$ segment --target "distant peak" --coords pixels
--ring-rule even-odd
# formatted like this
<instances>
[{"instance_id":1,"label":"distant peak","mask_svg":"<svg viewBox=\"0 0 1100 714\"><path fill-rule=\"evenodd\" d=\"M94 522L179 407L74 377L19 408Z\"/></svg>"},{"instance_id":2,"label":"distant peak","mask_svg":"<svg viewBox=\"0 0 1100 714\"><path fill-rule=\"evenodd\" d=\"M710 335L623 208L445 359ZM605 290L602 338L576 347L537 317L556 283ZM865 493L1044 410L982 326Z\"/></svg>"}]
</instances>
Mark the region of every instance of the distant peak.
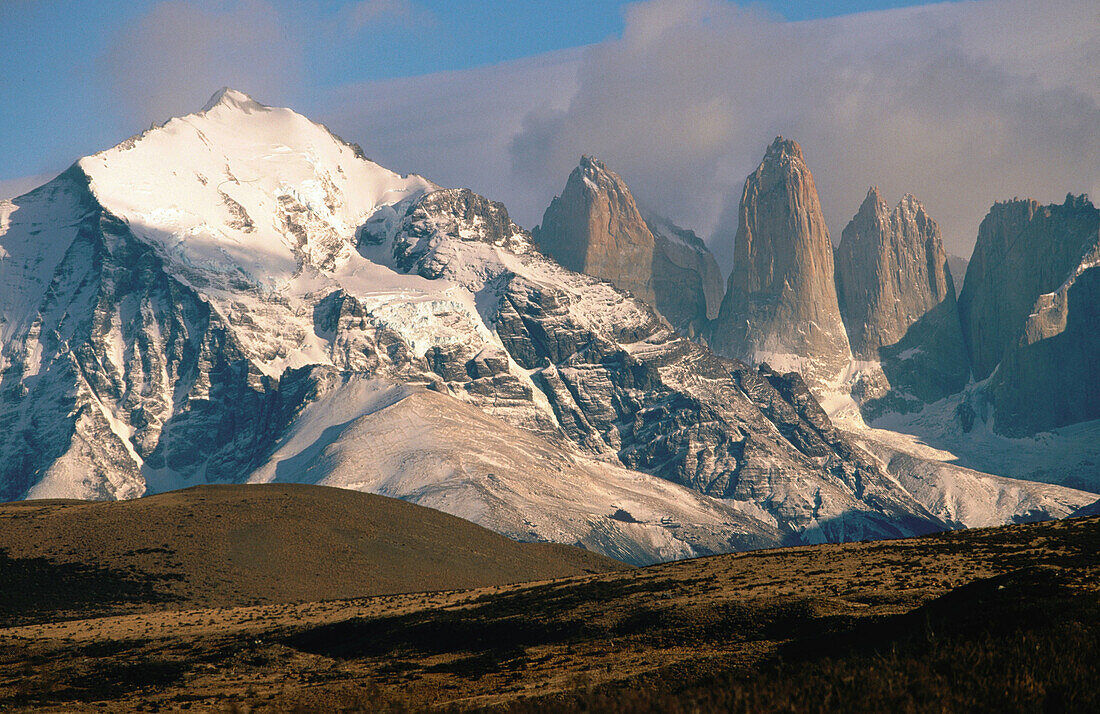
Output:
<instances>
[{"instance_id":1,"label":"distant peak","mask_svg":"<svg viewBox=\"0 0 1100 714\"><path fill-rule=\"evenodd\" d=\"M591 155L582 155L579 164L579 168L584 169L589 169L598 172L606 172L607 168L605 164L597 158Z\"/></svg>"},{"instance_id":2,"label":"distant peak","mask_svg":"<svg viewBox=\"0 0 1100 714\"><path fill-rule=\"evenodd\" d=\"M912 193L905 193L899 202L898 207L902 209L906 209L914 211L918 211L923 210L923 205Z\"/></svg>"},{"instance_id":3,"label":"distant peak","mask_svg":"<svg viewBox=\"0 0 1100 714\"><path fill-rule=\"evenodd\" d=\"M868 191L866 196L859 209L859 213L873 215L884 214L889 210L877 186L871 186Z\"/></svg>"},{"instance_id":4,"label":"distant peak","mask_svg":"<svg viewBox=\"0 0 1100 714\"><path fill-rule=\"evenodd\" d=\"M590 190L598 190L597 186L605 189L609 186L622 185L622 179L607 167L604 163L595 157L587 154L582 156L578 165L569 178L573 181L586 181L590 186Z\"/></svg>"},{"instance_id":5,"label":"distant peak","mask_svg":"<svg viewBox=\"0 0 1100 714\"><path fill-rule=\"evenodd\" d=\"M208 112L220 106L242 111L249 113L253 111L266 109L267 107L259 103L243 92L227 87L221 87L202 108L201 112Z\"/></svg>"},{"instance_id":6,"label":"distant peak","mask_svg":"<svg viewBox=\"0 0 1100 714\"><path fill-rule=\"evenodd\" d=\"M786 156L797 159L801 161L803 158L800 145L795 140L786 139L781 135L776 137L768 148L765 155L765 159L771 158L776 159Z\"/></svg>"}]
</instances>

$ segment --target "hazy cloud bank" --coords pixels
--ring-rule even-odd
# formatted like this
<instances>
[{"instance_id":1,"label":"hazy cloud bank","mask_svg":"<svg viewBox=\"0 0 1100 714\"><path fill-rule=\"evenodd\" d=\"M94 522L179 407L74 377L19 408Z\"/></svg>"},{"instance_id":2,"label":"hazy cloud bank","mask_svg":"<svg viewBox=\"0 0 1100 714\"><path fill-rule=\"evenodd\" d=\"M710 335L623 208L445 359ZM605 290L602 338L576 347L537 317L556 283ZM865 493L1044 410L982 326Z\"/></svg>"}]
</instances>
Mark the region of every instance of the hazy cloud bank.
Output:
<instances>
[{"instance_id":1,"label":"hazy cloud bank","mask_svg":"<svg viewBox=\"0 0 1100 714\"><path fill-rule=\"evenodd\" d=\"M527 180L518 180L512 168L511 143L524 129L524 117L531 113L557 112L565 109L577 89L576 76L583 50L567 50L488 67L349 86L331 91L327 109L321 111L322 119L337 133L362 145L370 158L396 171L419 173L444 186L467 187L506 204L527 225L540 218L546 192Z\"/></svg>"},{"instance_id":2,"label":"hazy cloud bank","mask_svg":"<svg viewBox=\"0 0 1100 714\"><path fill-rule=\"evenodd\" d=\"M363 86L336 93L333 121L379 156L448 184L468 185L506 202L520 221L532 226L583 152L599 155L624 176L643 202L710 237L719 253L727 253L733 235L726 219L736 208L742 182L777 133L799 140L817 180L830 229L837 237L873 183L892 201L913 192L940 222L950 249L968 256L980 220L994 200L1023 196L1059 201L1067 191L1100 193L1100 14L1090 0L1044 3L1004 0L933 5L793 24L722 0L654 0L630 6L623 37L586 48L574 57L556 57L552 71L536 58L481 69Z\"/></svg>"}]
</instances>

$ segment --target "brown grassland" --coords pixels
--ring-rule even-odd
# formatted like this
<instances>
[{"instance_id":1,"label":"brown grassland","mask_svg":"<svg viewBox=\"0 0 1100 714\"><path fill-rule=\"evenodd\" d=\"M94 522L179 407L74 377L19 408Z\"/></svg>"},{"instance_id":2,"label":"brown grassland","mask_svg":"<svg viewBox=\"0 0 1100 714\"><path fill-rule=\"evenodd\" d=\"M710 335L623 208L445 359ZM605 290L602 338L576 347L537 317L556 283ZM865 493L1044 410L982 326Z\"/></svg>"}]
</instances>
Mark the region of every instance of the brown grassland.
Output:
<instances>
[{"instance_id":1,"label":"brown grassland","mask_svg":"<svg viewBox=\"0 0 1100 714\"><path fill-rule=\"evenodd\" d=\"M194 551L211 553L201 569L183 534L167 527L163 553L79 560L71 538L62 537L40 554L12 533L50 532L48 512L31 518L15 504L0 509L0 710L113 711L451 711L554 712L861 711L1100 711L1100 517L957 532L905 540L789 548L684 561L626 570L569 549L532 550L541 561L527 570L574 568L570 578L553 571L538 582L504 585L490 550L432 566L437 572L489 570L496 581L480 587L422 592L395 592L404 569L414 586L440 577L411 560L403 565L400 548L385 551L389 593L360 597L315 594L347 586L340 563L328 564L338 585L326 584L325 568L277 567L286 554L265 541L234 561L255 596L233 584L216 585L228 568L219 529ZM371 568L370 537L343 534L361 568ZM313 579L314 585L263 583L263 579ZM204 524L212 506L188 506ZM276 497L261 510L295 509ZM413 531L419 513L401 511ZM405 541L412 559L421 544Z\"/></svg>"}]
</instances>

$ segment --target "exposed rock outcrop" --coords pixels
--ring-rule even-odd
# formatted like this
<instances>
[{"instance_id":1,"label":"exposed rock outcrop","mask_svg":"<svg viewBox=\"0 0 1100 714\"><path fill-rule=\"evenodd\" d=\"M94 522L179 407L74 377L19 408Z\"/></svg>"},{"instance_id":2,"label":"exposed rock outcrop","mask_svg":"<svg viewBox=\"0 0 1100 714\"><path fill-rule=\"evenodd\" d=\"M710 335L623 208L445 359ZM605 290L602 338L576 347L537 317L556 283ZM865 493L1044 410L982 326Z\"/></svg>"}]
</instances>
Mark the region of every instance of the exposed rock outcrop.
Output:
<instances>
[{"instance_id":1,"label":"exposed rock outcrop","mask_svg":"<svg viewBox=\"0 0 1100 714\"><path fill-rule=\"evenodd\" d=\"M769 147L758 169L747 177L741 201L734 251L734 265L719 314L710 331L710 344L717 352L753 363L766 361L782 369L799 371L813 389L821 390L848 366L851 354L839 310L834 282L834 255L814 182L798 143L778 137Z\"/></svg>"},{"instance_id":2,"label":"exposed rock outcrop","mask_svg":"<svg viewBox=\"0 0 1100 714\"><path fill-rule=\"evenodd\" d=\"M584 156L569 177L561 195L554 198L533 234L542 251L569 269L604 279L653 305L673 325L686 333L694 334L716 313L721 296L721 278L716 262L701 240L695 235L658 216L644 217L623 179L594 157Z\"/></svg>"},{"instance_id":3,"label":"exposed rock outcrop","mask_svg":"<svg viewBox=\"0 0 1100 714\"><path fill-rule=\"evenodd\" d=\"M720 270L714 257L701 239L693 231L681 228L662 216L643 210L646 222L655 239L655 250L652 271L656 305L659 312L675 326L689 336L700 334L709 320L717 316L723 295L724 285Z\"/></svg>"},{"instance_id":4,"label":"exposed rock outcrop","mask_svg":"<svg viewBox=\"0 0 1100 714\"><path fill-rule=\"evenodd\" d=\"M1023 434L1100 417L1100 334L1095 327L1100 316L1100 213L1085 196L1068 196L1063 204L1041 205L1029 199L995 204L980 226L978 239L959 300L959 312L975 379L991 378L987 387L995 430L1007 434Z\"/></svg>"},{"instance_id":5,"label":"exposed rock outcrop","mask_svg":"<svg viewBox=\"0 0 1100 714\"><path fill-rule=\"evenodd\" d=\"M874 459L838 434L797 373L781 375L764 366L760 372L740 362L726 360L670 329L651 307L594 278L571 272L516 241L510 255L486 252L486 246L446 212L451 200L434 200L442 191L427 195L420 203L436 207L429 221L418 207L412 207L392 238L397 263L427 278L441 278L460 283L481 302L497 299L494 328L510 358L527 373L552 410L559 429L545 432L547 439L564 437L587 453L616 460L630 469L653 474L712 497L761 504L789 541L850 539L857 533L876 534L933 528L925 510L895 488ZM458 370L452 370L458 378L446 378L446 390L457 395L468 389ZM449 226L433 235L423 233L423 227ZM498 410L500 417L511 420L521 413Z\"/></svg>"},{"instance_id":6,"label":"exposed rock outcrop","mask_svg":"<svg viewBox=\"0 0 1100 714\"><path fill-rule=\"evenodd\" d=\"M882 372L869 370L856 390L865 418L872 418L886 410L909 411L963 389L968 380L969 370L957 314L956 294L938 226L914 197L906 194L892 211L873 186L853 219L844 230L836 254L836 282L839 301L854 358L879 363Z\"/></svg>"}]
</instances>

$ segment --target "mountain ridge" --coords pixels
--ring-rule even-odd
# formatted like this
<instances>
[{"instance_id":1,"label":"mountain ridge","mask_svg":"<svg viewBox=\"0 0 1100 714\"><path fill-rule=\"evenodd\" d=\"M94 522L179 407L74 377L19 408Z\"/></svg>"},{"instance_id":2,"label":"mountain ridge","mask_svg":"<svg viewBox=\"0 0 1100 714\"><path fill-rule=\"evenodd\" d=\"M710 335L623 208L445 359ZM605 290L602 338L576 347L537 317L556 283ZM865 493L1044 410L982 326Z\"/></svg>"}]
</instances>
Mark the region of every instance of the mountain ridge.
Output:
<instances>
[{"instance_id":1,"label":"mountain ridge","mask_svg":"<svg viewBox=\"0 0 1100 714\"><path fill-rule=\"evenodd\" d=\"M693 233L674 225L667 219L644 211L637 203L622 177L597 158L585 154L569 176L561 194L555 197L545 211L541 224L532 231L533 238L543 251L567 268L605 279L652 305L681 332L691 335L702 332L709 318L715 314L721 299L721 279L716 262L704 243Z\"/></svg>"}]
</instances>

